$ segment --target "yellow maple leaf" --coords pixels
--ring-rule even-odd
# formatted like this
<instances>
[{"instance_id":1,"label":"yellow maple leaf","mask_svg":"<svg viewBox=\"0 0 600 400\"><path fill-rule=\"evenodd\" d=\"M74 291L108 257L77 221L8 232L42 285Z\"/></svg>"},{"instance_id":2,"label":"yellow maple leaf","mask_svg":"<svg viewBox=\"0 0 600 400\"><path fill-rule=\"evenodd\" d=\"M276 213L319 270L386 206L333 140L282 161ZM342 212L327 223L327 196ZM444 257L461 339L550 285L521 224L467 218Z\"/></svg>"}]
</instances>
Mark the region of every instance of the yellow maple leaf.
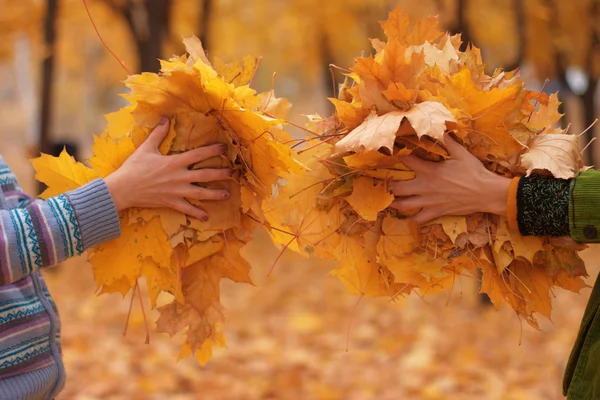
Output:
<instances>
[{"instance_id":1,"label":"yellow maple leaf","mask_svg":"<svg viewBox=\"0 0 600 400\"><path fill-rule=\"evenodd\" d=\"M103 178L107 176L118 169L135 150L135 147L131 138L125 136L115 139L109 135L109 131L94 137L94 143L92 147L93 156L89 160L90 165L98 176Z\"/></svg>"},{"instance_id":2,"label":"yellow maple leaf","mask_svg":"<svg viewBox=\"0 0 600 400\"><path fill-rule=\"evenodd\" d=\"M458 235L462 233L467 232L467 223L465 217L455 216L444 216L433 221L432 223L437 223L441 224L443 228L445 233L449 236L454 244Z\"/></svg>"},{"instance_id":3,"label":"yellow maple leaf","mask_svg":"<svg viewBox=\"0 0 600 400\"><path fill-rule=\"evenodd\" d=\"M373 179L365 177L354 179L354 185L352 194L345 199L361 217L368 221L373 221L377 219L377 215L391 204L395 198L387 189L386 184L383 182L373 185Z\"/></svg>"},{"instance_id":4,"label":"yellow maple leaf","mask_svg":"<svg viewBox=\"0 0 600 400\"><path fill-rule=\"evenodd\" d=\"M339 248L337 256L340 261L339 265L335 270L331 271L332 275L337 276L346 287L349 294L359 295L367 298L385 296L393 296L400 292L399 286L394 284L392 275L384 270L374 259L374 253L367 245L364 238L356 237L347 237Z\"/></svg>"},{"instance_id":5,"label":"yellow maple leaf","mask_svg":"<svg viewBox=\"0 0 600 400\"><path fill-rule=\"evenodd\" d=\"M110 285L124 277L129 281L130 287L134 287L137 280L140 276L144 260L150 258L161 266L169 266L172 250L159 218L154 218L146 223L128 224L127 219L121 219L121 236L110 242L98 245L90 258L93 269L95 281L99 285Z\"/></svg>"},{"instance_id":6,"label":"yellow maple leaf","mask_svg":"<svg viewBox=\"0 0 600 400\"><path fill-rule=\"evenodd\" d=\"M387 214L382 221L382 233L377 246L378 255L380 260L385 260L392 261L396 257L403 257L415 251L420 245L421 240L418 225L413 221L406 219L401 219L395 218ZM383 263L388 265L388 261Z\"/></svg>"},{"instance_id":7,"label":"yellow maple leaf","mask_svg":"<svg viewBox=\"0 0 600 400\"><path fill-rule=\"evenodd\" d=\"M78 162L63 149L58 158L43 153L39 158L30 160L36 170L35 179L44 183L49 187L41 194L42 198L46 199L75 189L99 177L93 170Z\"/></svg>"}]
</instances>

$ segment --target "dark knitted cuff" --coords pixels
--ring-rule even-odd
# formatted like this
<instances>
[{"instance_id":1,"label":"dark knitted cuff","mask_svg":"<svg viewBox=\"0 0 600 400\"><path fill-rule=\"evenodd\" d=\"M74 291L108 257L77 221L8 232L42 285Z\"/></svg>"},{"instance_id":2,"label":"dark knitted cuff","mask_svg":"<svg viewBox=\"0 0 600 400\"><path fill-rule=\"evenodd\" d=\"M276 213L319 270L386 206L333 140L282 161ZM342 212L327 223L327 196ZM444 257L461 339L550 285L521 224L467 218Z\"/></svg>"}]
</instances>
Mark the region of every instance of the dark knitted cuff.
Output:
<instances>
[{"instance_id":1,"label":"dark knitted cuff","mask_svg":"<svg viewBox=\"0 0 600 400\"><path fill-rule=\"evenodd\" d=\"M520 233L525 236L569 236L569 196L570 180L562 179L539 175L532 175L520 179L517 191L517 220Z\"/></svg>"},{"instance_id":2,"label":"dark knitted cuff","mask_svg":"<svg viewBox=\"0 0 600 400\"><path fill-rule=\"evenodd\" d=\"M105 183L102 179L96 179L81 187L66 194L74 210L81 233L84 250L88 248L121 236L119 217L109 191Z\"/></svg>"}]
</instances>

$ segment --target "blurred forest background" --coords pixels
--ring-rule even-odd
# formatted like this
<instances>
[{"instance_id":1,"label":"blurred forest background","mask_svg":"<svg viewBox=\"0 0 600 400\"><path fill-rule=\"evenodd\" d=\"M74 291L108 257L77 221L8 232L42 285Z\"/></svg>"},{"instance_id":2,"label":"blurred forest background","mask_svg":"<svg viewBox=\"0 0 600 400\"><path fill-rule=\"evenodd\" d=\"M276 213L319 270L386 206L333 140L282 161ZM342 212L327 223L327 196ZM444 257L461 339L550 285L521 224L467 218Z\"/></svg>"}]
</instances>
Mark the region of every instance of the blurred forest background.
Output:
<instances>
[{"instance_id":1,"label":"blurred forest background","mask_svg":"<svg viewBox=\"0 0 600 400\"><path fill-rule=\"evenodd\" d=\"M177 342L154 334L150 346L143 345L143 318L135 306L127 339L121 336L129 302L114 296L95 297L91 272L81 257L47 273L49 284L62 313L64 352L69 381L61 399L560 399L562 373L589 294L556 293L553 316L540 333L520 324L512 312L482 305L477 296L478 282L462 282L452 293L426 301L414 296L398 305L382 300L364 301L353 311L357 299L343 295L343 288L328 275L325 263L304 260L287 253L270 279L265 276L278 251L261 235L247 250L257 287L223 286L223 303L229 311L228 349L219 350L207 368L199 368L192 359L176 362ZM183 54L182 36L200 36L209 55L227 62L250 54L263 57L253 85L259 91L269 90L273 82L277 95L289 98L293 105L290 121L304 125L306 114L328 115L334 110L326 99L333 94L330 64L348 68L356 56L370 51L369 39L383 36L378 23L397 5L416 18L438 15L441 26L481 48L488 71L518 68L531 89L559 92L571 133L581 133L594 122L600 108L600 0L161 0L87 0L90 12L104 40L132 71L158 71L158 59ZM60 150L64 145L80 159L88 158L94 133L100 133L105 125L104 114L122 108L125 71L103 46L95 32L82 0L0 0L0 150L31 194L38 190L26 157ZM594 247L585 251L591 286L599 270L600 250ZM599 163L600 147L592 144L585 153L589 164ZM600 132L597 125L582 135L582 148Z\"/></svg>"}]
</instances>

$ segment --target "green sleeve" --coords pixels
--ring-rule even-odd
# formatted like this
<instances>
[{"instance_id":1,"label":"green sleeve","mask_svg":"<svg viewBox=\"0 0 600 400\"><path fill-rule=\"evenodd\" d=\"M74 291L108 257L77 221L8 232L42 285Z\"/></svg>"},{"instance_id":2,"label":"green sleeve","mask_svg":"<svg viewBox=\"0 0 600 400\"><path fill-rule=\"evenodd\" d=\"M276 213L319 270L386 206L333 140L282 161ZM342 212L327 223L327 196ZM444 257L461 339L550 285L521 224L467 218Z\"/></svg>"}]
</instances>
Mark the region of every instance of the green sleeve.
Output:
<instances>
[{"instance_id":1,"label":"green sleeve","mask_svg":"<svg viewBox=\"0 0 600 400\"><path fill-rule=\"evenodd\" d=\"M569 220L570 236L576 241L582 243L600 243L600 170L589 170L579 174L572 180L570 189L569 212Z\"/></svg>"}]
</instances>

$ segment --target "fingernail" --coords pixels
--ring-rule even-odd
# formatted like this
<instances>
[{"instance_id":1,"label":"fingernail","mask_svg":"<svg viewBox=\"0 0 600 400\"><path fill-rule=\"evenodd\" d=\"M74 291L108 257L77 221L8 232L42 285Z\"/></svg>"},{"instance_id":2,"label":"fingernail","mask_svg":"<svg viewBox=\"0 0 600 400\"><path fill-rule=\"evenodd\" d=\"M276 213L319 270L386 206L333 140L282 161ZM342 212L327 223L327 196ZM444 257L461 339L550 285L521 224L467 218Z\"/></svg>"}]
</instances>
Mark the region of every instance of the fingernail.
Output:
<instances>
[{"instance_id":1,"label":"fingernail","mask_svg":"<svg viewBox=\"0 0 600 400\"><path fill-rule=\"evenodd\" d=\"M225 199L229 198L230 195L229 192L225 192L227 191L223 192L222 192L221 196L224 200Z\"/></svg>"},{"instance_id":2,"label":"fingernail","mask_svg":"<svg viewBox=\"0 0 600 400\"><path fill-rule=\"evenodd\" d=\"M168 122L168 118L166 117L162 117L159 123L160 126L161 124L161 126L166 124Z\"/></svg>"},{"instance_id":3,"label":"fingernail","mask_svg":"<svg viewBox=\"0 0 600 400\"><path fill-rule=\"evenodd\" d=\"M222 144L219 146L219 150L222 152L224 152L228 150L228 146L226 144Z\"/></svg>"},{"instance_id":4,"label":"fingernail","mask_svg":"<svg viewBox=\"0 0 600 400\"><path fill-rule=\"evenodd\" d=\"M209 218L208 215L205 215L201 217L200 220L204 222L208 221Z\"/></svg>"},{"instance_id":5,"label":"fingernail","mask_svg":"<svg viewBox=\"0 0 600 400\"><path fill-rule=\"evenodd\" d=\"M230 169L227 173L228 176L230 177L234 175L235 171L232 169Z\"/></svg>"}]
</instances>

